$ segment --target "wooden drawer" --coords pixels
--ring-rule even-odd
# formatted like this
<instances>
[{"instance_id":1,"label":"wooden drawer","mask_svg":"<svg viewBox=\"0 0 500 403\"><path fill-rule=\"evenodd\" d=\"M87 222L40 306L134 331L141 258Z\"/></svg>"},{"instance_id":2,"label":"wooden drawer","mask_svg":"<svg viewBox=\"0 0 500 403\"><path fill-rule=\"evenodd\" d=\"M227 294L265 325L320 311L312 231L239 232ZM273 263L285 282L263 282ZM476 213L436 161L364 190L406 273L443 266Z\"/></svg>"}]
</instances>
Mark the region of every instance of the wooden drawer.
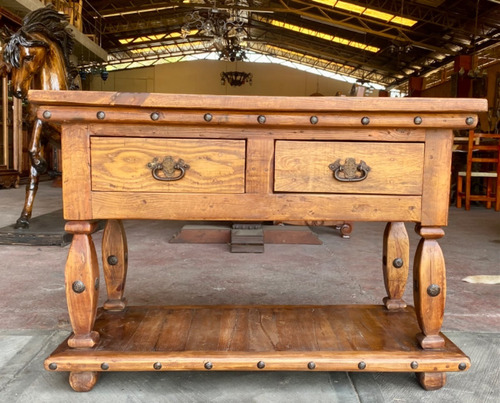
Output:
<instances>
[{"instance_id":1,"label":"wooden drawer","mask_svg":"<svg viewBox=\"0 0 500 403\"><path fill-rule=\"evenodd\" d=\"M180 139L127 138L105 137L91 137L92 191L108 191L198 193L243 193L245 188L245 140ZM163 162L166 157L170 157L175 164L181 160L188 166L182 179L175 179L183 173L181 169L168 169L168 160L163 165L168 172L167 176L161 168L154 170L150 164ZM156 174L161 180L153 177L153 169Z\"/></svg>"},{"instance_id":2,"label":"wooden drawer","mask_svg":"<svg viewBox=\"0 0 500 403\"><path fill-rule=\"evenodd\" d=\"M275 148L275 174L274 191L279 192L340 193L418 195L422 194L422 184L424 153L424 145L420 143L385 143L363 142L331 142L309 141L276 141ZM363 160L367 167L366 172L355 169L355 174L346 176L344 172L337 170L338 180L334 176L334 170L330 166L336 162L345 166L350 164L345 161L352 158L357 166Z\"/></svg>"}]
</instances>

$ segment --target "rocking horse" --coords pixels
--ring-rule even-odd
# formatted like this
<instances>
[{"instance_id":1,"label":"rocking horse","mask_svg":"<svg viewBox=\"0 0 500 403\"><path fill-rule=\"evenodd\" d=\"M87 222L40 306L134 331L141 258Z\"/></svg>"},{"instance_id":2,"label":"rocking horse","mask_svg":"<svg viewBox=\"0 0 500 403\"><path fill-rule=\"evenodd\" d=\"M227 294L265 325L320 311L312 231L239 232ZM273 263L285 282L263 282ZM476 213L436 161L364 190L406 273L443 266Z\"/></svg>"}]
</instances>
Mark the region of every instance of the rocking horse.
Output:
<instances>
[{"instance_id":1,"label":"rocking horse","mask_svg":"<svg viewBox=\"0 0 500 403\"><path fill-rule=\"evenodd\" d=\"M68 17L57 12L51 4L45 7L35 10L25 16L22 27L8 39L4 46L3 59L11 68L12 93L17 98L26 99L30 87L46 90L61 90L76 89L73 83L78 72L69 59L73 49L74 39L72 34L68 27ZM34 118L32 134L28 150L31 164L29 183L26 188L25 202L22 213L16 223L14 228L28 228L39 181L39 176L47 170L47 163L41 155L41 141L42 135L49 136L51 141L60 144L60 130L56 128L42 132L42 123L40 119Z\"/></svg>"}]
</instances>

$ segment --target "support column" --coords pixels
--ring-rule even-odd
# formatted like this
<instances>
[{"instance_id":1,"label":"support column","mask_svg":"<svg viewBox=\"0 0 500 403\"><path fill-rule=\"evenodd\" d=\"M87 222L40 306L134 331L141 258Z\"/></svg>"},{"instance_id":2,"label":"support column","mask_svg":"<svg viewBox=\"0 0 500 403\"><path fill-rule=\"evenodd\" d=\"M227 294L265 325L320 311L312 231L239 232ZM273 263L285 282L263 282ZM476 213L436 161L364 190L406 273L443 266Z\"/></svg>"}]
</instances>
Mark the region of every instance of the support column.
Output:
<instances>
[{"instance_id":1,"label":"support column","mask_svg":"<svg viewBox=\"0 0 500 403\"><path fill-rule=\"evenodd\" d=\"M411 77L410 77L408 86L409 86L408 92L410 97L420 97L423 89L424 77L420 77L415 76Z\"/></svg>"},{"instance_id":2,"label":"support column","mask_svg":"<svg viewBox=\"0 0 500 403\"><path fill-rule=\"evenodd\" d=\"M416 336L423 349L436 349L444 347L445 343L444 339L440 332L442 324L444 313L446 293L446 279L444 258L440 247L437 240L444 236L444 231L438 227L425 227L417 226L416 231L422 237L416 251L414 265L414 299L417 318L422 333Z\"/></svg>"},{"instance_id":3,"label":"support column","mask_svg":"<svg viewBox=\"0 0 500 403\"><path fill-rule=\"evenodd\" d=\"M121 220L108 220L105 226L102 243L102 253L103 269L107 290L108 298L104 305L104 309L114 311L122 311L126 306L126 300L123 295L124 295L128 263L128 252L126 234Z\"/></svg>"},{"instance_id":4,"label":"support column","mask_svg":"<svg viewBox=\"0 0 500 403\"><path fill-rule=\"evenodd\" d=\"M65 226L66 231L73 234L73 238L68 255L65 272L65 284L67 301L70 320L73 330L73 334L68 340L68 346L75 348L91 348L99 341L99 333L93 330L97 309L99 282L99 270L96 251L90 234L95 231L97 223L86 221L68 221Z\"/></svg>"},{"instance_id":5,"label":"support column","mask_svg":"<svg viewBox=\"0 0 500 403\"><path fill-rule=\"evenodd\" d=\"M472 55L459 55L455 57L454 66L454 83L452 80L452 92L451 96L461 98L468 98L470 95L472 80L468 73L472 70Z\"/></svg>"},{"instance_id":6,"label":"support column","mask_svg":"<svg viewBox=\"0 0 500 403\"><path fill-rule=\"evenodd\" d=\"M409 238L405 226L403 222L389 222L386 226L384 233L383 250L383 270L385 287L388 295L383 301L387 309L391 310L405 308L408 304L402 299L404 293L407 281L409 269Z\"/></svg>"}]
</instances>

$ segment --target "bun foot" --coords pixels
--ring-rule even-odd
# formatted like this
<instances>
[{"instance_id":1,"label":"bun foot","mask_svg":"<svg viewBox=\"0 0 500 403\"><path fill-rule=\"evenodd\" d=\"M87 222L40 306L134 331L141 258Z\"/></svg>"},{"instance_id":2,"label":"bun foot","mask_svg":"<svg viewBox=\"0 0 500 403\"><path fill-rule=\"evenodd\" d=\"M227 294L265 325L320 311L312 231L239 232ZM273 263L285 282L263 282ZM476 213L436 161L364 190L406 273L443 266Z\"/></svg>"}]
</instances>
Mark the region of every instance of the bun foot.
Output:
<instances>
[{"instance_id":1,"label":"bun foot","mask_svg":"<svg viewBox=\"0 0 500 403\"><path fill-rule=\"evenodd\" d=\"M445 385L446 381L446 373L442 372L419 372L421 373L416 373L417 379L423 389L428 390L436 390L441 388Z\"/></svg>"},{"instance_id":2,"label":"bun foot","mask_svg":"<svg viewBox=\"0 0 500 403\"><path fill-rule=\"evenodd\" d=\"M69 377L69 382L72 389L78 392L87 392L92 390L98 379L99 372L91 371L87 371L85 372L70 372Z\"/></svg>"}]
</instances>

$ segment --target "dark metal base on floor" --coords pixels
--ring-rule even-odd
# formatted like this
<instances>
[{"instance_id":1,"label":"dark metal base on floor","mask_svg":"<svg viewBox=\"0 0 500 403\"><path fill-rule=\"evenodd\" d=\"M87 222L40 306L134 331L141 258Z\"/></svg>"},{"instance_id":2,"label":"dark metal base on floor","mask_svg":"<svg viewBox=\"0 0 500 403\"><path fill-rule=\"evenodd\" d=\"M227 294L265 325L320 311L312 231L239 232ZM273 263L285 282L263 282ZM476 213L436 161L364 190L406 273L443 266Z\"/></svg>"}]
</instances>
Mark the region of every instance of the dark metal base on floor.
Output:
<instances>
[{"instance_id":1,"label":"dark metal base on floor","mask_svg":"<svg viewBox=\"0 0 500 403\"><path fill-rule=\"evenodd\" d=\"M70 243L72 239L72 235L64 231L65 222L62 209L47 214L32 218L28 229L18 229L14 228L15 224L0 228L0 245L22 245L45 246L64 246ZM103 221L98 224L97 230L100 230L105 226Z\"/></svg>"},{"instance_id":2,"label":"dark metal base on floor","mask_svg":"<svg viewBox=\"0 0 500 403\"><path fill-rule=\"evenodd\" d=\"M237 252L260 253L264 252L264 244L300 244L321 245L322 243L317 236L306 226L264 225L259 225L255 228L249 224L248 228L239 224L232 225L220 223L216 225L208 225L204 224L196 225L186 225L169 241L172 243L222 243L229 244L231 252Z\"/></svg>"}]
</instances>

